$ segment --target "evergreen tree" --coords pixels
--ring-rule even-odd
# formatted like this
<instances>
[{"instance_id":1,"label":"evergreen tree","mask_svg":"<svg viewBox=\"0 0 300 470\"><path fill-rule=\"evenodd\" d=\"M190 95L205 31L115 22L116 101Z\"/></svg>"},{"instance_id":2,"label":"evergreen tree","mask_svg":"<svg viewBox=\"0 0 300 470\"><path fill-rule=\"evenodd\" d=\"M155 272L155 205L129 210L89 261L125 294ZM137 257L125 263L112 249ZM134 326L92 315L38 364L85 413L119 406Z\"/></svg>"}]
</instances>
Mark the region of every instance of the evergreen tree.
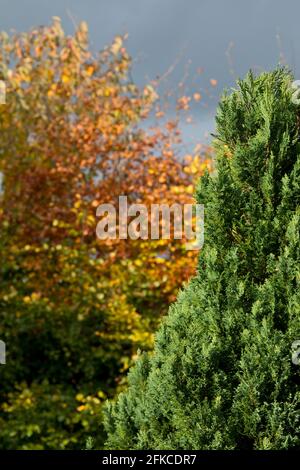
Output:
<instances>
[{"instance_id":1,"label":"evergreen tree","mask_svg":"<svg viewBox=\"0 0 300 470\"><path fill-rule=\"evenodd\" d=\"M214 176L205 175L200 182L197 194L198 203L205 203L205 243L200 255L197 275L180 294L176 303L172 305L157 334L154 355L142 354L129 375L129 387L114 404L108 404L106 413L107 447L114 449L292 449L300 447L299 392L300 366L292 362L292 343L300 338L300 252L299 248L300 190L300 109L292 102L291 74L281 69L255 77L250 72L244 81L238 81L238 88L222 98L217 114L216 159L216 172Z\"/></svg>"}]
</instances>

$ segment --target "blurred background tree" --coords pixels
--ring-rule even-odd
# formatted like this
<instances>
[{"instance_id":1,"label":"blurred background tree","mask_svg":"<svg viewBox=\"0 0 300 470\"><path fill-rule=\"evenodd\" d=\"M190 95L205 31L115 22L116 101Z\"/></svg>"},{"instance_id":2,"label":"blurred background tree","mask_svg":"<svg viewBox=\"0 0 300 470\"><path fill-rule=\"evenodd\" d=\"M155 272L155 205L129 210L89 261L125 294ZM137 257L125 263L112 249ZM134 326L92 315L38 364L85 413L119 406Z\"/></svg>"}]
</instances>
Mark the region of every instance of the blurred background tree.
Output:
<instances>
[{"instance_id":1,"label":"blurred background tree","mask_svg":"<svg viewBox=\"0 0 300 470\"><path fill-rule=\"evenodd\" d=\"M194 271L197 253L184 248L185 240L97 240L95 231L97 220L95 216L97 206L102 203L113 203L117 208L119 195L128 195L128 203L142 203L149 207L153 203L193 202L193 186L196 178L213 167L210 151L199 146L189 155L181 155L180 116L188 110L190 97L180 96L172 119L168 119L161 107L157 89L153 83L139 90L131 78L131 59L124 46L124 37L117 36L111 45L95 56L90 53L87 24L81 23L73 36L65 36L59 18L54 18L51 25L12 36L2 33L0 37L0 78L6 82L7 103L0 107L0 170L2 177L0 200L0 336L7 344L7 364L0 367L0 447L7 449L49 449L82 448L88 435L97 435L97 448L102 447L103 435L99 430L102 404L107 397L113 397L125 384L124 374L135 359L138 348L152 349L152 333L179 289Z\"/></svg>"}]
</instances>

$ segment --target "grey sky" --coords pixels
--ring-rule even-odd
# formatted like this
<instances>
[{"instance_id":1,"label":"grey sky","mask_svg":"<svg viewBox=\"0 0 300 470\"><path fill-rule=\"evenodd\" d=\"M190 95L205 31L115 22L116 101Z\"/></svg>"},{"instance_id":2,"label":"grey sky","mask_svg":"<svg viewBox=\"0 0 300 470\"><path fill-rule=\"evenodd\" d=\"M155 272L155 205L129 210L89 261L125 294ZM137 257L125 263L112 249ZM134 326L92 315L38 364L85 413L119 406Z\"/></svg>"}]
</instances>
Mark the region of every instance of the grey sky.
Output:
<instances>
[{"instance_id":1,"label":"grey sky","mask_svg":"<svg viewBox=\"0 0 300 470\"><path fill-rule=\"evenodd\" d=\"M223 88L233 85L233 75L243 76L250 67L259 70L267 70L277 66L281 51L288 65L293 69L296 78L300 78L300 56L300 4L299 0L107 0L0 0L0 29L8 31L13 28L19 31L26 30L36 25L48 24L53 16L61 16L66 31L71 33L74 29L71 17L77 22L84 20L89 23L91 41L94 49L99 49L110 42L115 34L129 33L127 48L135 60L133 75L135 80L141 84L164 73L180 56L180 61L172 75L168 77L169 85L175 85L182 78L187 60L191 60L188 84L191 92L207 89L214 93L211 98L207 97L194 109L197 116L197 125L186 131L186 135L195 134L203 139L204 132L212 130L214 113L219 94ZM226 52L232 42L231 57L233 64L234 74L231 69ZM208 83L210 78L218 79L218 86L213 90ZM197 67L201 67L205 70L200 76L196 74Z\"/></svg>"}]
</instances>

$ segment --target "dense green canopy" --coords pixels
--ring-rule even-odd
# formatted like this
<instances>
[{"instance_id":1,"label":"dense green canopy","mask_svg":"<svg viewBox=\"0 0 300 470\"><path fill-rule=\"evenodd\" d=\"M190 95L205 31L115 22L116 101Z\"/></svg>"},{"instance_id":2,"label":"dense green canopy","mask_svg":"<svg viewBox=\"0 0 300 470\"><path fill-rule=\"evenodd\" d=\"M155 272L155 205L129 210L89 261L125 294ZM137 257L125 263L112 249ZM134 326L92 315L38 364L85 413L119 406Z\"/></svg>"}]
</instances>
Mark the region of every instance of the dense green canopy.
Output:
<instances>
[{"instance_id":1,"label":"dense green canopy","mask_svg":"<svg viewBox=\"0 0 300 470\"><path fill-rule=\"evenodd\" d=\"M292 362L292 343L300 337L300 252L299 248L300 190L300 107L292 102L291 74L282 69L256 77L249 73L245 80L238 82L238 88L222 98L217 114L217 170L215 175L202 177L197 193L197 201L205 205L205 243L200 255L198 274L180 294L176 303L172 305L157 334L154 354L142 354L129 375L129 387L114 404L107 405L106 427L108 432L107 447L115 449L286 449L300 447L299 403L300 366Z\"/></svg>"}]
</instances>

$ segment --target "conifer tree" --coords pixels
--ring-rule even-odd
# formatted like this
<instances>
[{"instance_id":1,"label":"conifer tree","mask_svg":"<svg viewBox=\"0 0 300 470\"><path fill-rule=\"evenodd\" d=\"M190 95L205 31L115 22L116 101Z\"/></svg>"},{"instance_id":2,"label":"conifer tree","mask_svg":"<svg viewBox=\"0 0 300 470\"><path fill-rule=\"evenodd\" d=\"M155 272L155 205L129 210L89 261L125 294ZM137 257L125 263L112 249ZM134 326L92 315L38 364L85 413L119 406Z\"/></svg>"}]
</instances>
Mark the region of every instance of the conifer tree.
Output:
<instances>
[{"instance_id":1,"label":"conifer tree","mask_svg":"<svg viewBox=\"0 0 300 470\"><path fill-rule=\"evenodd\" d=\"M292 100L292 76L288 71L281 69L255 77L251 72L230 94L226 93L221 100L217 114L216 157L216 173L202 177L197 192L197 201L205 205L205 242L200 254L197 274L179 295L176 303L172 305L157 334L154 353L141 355L129 375L129 387L114 404L108 404L106 413L107 449L294 449L300 447L300 390L300 365L292 359L292 344L300 338L300 254L299 245L300 193L300 108Z\"/></svg>"}]
</instances>

